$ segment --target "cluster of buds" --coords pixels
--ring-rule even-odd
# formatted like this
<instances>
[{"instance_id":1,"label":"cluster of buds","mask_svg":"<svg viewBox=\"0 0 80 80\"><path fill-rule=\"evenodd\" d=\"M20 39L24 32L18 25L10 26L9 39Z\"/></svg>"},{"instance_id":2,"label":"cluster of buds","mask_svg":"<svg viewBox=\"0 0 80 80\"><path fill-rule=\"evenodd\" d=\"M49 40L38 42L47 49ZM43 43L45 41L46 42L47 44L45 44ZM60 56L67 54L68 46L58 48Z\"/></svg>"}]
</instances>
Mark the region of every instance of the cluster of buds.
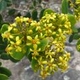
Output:
<instances>
[{"instance_id":1,"label":"cluster of buds","mask_svg":"<svg viewBox=\"0 0 80 80\"><path fill-rule=\"evenodd\" d=\"M65 46L65 42L68 34L69 36L72 32L71 27L70 21L69 23L68 16L65 14L60 14L54 13L48 14L46 13L38 22L29 18L27 18L20 16L22 17L17 17L15 18L15 22L9 25L7 30L3 33L2 32L2 37L7 39L8 41L8 46L6 48L6 52L11 55L15 53L24 54L31 55L31 61L30 59L33 68L35 72L36 71L38 70L40 73L40 75L43 79L49 75L57 71L58 70L65 71L68 67L68 62L70 58L70 53L68 53L68 52L64 50ZM33 63L35 64L33 67Z\"/></svg>"}]
</instances>

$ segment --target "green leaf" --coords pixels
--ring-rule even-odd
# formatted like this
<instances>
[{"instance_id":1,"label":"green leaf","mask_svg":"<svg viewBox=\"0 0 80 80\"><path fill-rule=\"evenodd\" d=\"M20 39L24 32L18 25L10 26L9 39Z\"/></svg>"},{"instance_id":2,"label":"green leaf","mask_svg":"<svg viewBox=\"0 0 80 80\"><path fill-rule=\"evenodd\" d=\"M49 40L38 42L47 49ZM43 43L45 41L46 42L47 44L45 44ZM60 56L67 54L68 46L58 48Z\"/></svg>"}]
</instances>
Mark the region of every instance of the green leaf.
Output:
<instances>
[{"instance_id":1,"label":"green leaf","mask_svg":"<svg viewBox=\"0 0 80 80\"><path fill-rule=\"evenodd\" d=\"M3 33L8 30L8 24L3 24L1 28L0 32Z\"/></svg>"},{"instance_id":2,"label":"green leaf","mask_svg":"<svg viewBox=\"0 0 80 80\"><path fill-rule=\"evenodd\" d=\"M36 72L37 71L39 67L38 68L38 64L37 60L33 59L32 58L31 65L32 69Z\"/></svg>"},{"instance_id":3,"label":"green leaf","mask_svg":"<svg viewBox=\"0 0 80 80\"><path fill-rule=\"evenodd\" d=\"M37 20L38 18L37 19L38 14L37 10L33 10L32 13L32 18L33 20Z\"/></svg>"},{"instance_id":4,"label":"green leaf","mask_svg":"<svg viewBox=\"0 0 80 80\"><path fill-rule=\"evenodd\" d=\"M68 14L68 18L71 24L71 26L74 26L76 22L76 19L74 15L70 14Z\"/></svg>"},{"instance_id":5,"label":"green leaf","mask_svg":"<svg viewBox=\"0 0 80 80\"><path fill-rule=\"evenodd\" d=\"M37 3L36 0L33 0L33 4L35 7Z\"/></svg>"},{"instance_id":6,"label":"green leaf","mask_svg":"<svg viewBox=\"0 0 80 80\"><path fill-rule=\"evenodd\" d=\"M8 76L4 75L5 74L0 74L0 80L8 80Z\"/></svg>"},{"instance_id":7,"label":"green leaf","mask_svg":"<svg viewBox=\"0 0 80 80\"><path fill-rule=\"evenodd\" d=\"M80 28L77 28L78 32L80 32Z\"/></svg>"},{"instance_id":8,"label":"green leaf","mask_svg":"<svg viewBox=\"0 0 80 80\"><path fill-rule=\"evenodd\" d=\"M39 3L43 2L41 1L43 0L38 0Z\"/></svg>"},{"instance_id":9,"label":"green leaf","mask_svg":"<svg viewBox=\"0 0 80 80\"><path fill-rule=\"evenodd\" d=\"M43 16L43 14L46 9L42 9L39 16L40 20Z\"/></svg>"},{"instance_id":10,"label":"green leaf","mask_svg":"<svg viewBox=\"0 0 80 80\"><path fill-rule=\"evenodd\" d=\"M55 12L51 9L45 9L45 12L44 10L43 17L46 13L50 14Z\"/></svg>"},{"instance_id":11,"label":"green leaf","mask_svg":"<svg viewBox=\"0 0 80 80\"><path fill-rule=\"evenodd\" d=\"M77 42L76 47L77 51L79 51L80 53L80 38Z\"/></svg>"},{"instance_id":12,"label":"green leaf","mask_svg":"<svg viewBox=\"0 0 80 80\"><path fill-rule=\"evenodd\" d=\"M68 12L68 0L62 0L61 9L62 13L67 14Z\"/></svg>"},{"instance_id":13,"label":"green leaf","mask_svg":"<svg viewBox=\"0 0 80 80\"><path fill-rule=\"evenodd\" d=\"M0 63L0 67L2 65L1 61Z\"/></svg>"},{"instance_id":14,"label":"green leaf","mask_svg":"<svg viewBox=\"0 0 80 80\"><path fill-rule=\"evenodd\" d=\"M77 28L74 26L71 27L73 32L76 33L78 32Z\"/></svg>"},{"instance_id":15,"label":"green leaf","mask_svg":"<svg viewBox=\"0 0 80 80\"><path fill-rule=\"evenodd\" d=\"M1 13L0 16L0 25L3 20Z\"/></svg>"},{"instance_id":16,"label":"green leaf","mask_svg":"<svg viewBox=\"0 0 80 80\"><path fill-rule=\"evenodd\" d=\"M20 61L21 60L17 60L12 57L9 55L9 59L13 62L15 63Z\"/></svg>"},{"instance_id":17,"label":"green leaf","mask_svg":"<svg viewBox=\"0 0 80 80\"><path fill-rule=\"evenodd\" d=\"M33 46L26 46L26 55L30 62L32 59L32 55L30 51L30 48Z\"/></svg>"},{"instance_id":18,"label":"green leaf","mask_svg":"<svg viewBox=\"0 0 80 80\"><path fill-rule=\"evenodd\" d=\"M5 52L6 44L1 44L0 47L0 54L3 54L1 53Z\"/></svg>"},{"instance_id":19,"label":"green leaf","mask_svg":"<svg viewBox=\"0 0 80 80\"><path fill-rule=\"evenodd\" d=\"M76 20L75 16L71 14L68 14L68 18L71 24L71 29L72 27L73 32L78 32L75 26Z\"/></svg>"},{"instance_id":20,"label":"green leaf","mask_svg":"<svg viewBox=\"0 0 80 80\"><path fill-rule=\"evenodd\" d=\"M4 10L5 8L6 10L7 4L5 0L0 0L0 11Z\"/></svg>"},{"instance_id":21,"label":"green leaf","mask_svg":"<svg viewBox=\"0 0 80 80\"><path fill-rule=\"evenodd\" d=\"M44 39L40 41L39 48L41 48L42 51L44 51L46 46L48 45L48 40L46 39Z\"/></svg>"},{"instance_id":22,"label":"green leaf","mask_svg":"<svg viewBox=\"0 0 80 80\"><path fill-rule=\"evenodd\" d=\"M4 53L5 51L5 49L7 45L7 40L6 42L5 38L3 43L2 38L0 34L0 54Z\"/></svg>"},{"instance_id":23,"label":"green leaf","mask_svg":"<svg viewBox=\"0 0 80 80\"><path fill-rule=\"evenodd\" d=\"M26 17L31 18L31 13L29 12L27 12L25 16Z\"/></svg>"},{"instance_id":24,"label":"green leaf","mask_svg":"<svg viewBox=\"0 0 80 80\"><path fill-rule=\"evenodd\" d=\"M16 11L15 9L10 9L8 13L10 16L14 15Z\"/></svg>"},{"instance_id":25,"label":"green leaf","mask_svg":"<svg viewBox=\"0 0 80 80\"><path fill-rule=\"evenodd\" d=\"M26 55L29 55L30 53L30 48L33 46L26 46Z\"/></svg>"},{"instance_id":26,"label":"green leaf","mask_svg":"<svg viewBox=\"0 0 80 80\"><path fill-rule=\"evenodd\" d=\"M10 55L10 56L16 60L21 60L23 58L25 54L22 52L17 52L13 50Z\"/></svg>"},{"instance_id":27,"label":"green leaf","mask_svg":"<svg viewBox=\"0 0 80 80\"><path fill-rule=\"evenodd\" d=\"M10 69L9 71L8 69L4 67L0 67L0 73L3 74L7 75L9 78L11 75Z\"/></svg>"},{"instance_id":28,"label":"green leaf","mask_svg":"<svg viewBox=\"0 0 80 80\"><path fill-rule=\"evenodd\" d=\"M12 0L5 0L7 4L7 6L11 6L12 4Z\"/></svg>"},{"instance_id":29,"label":"green leaf","mask_svg":"<svg viewBox=\"0 0 80 80\"><path fill-rule=\"evenodd\" d=\"M69 41L70 42L72 42L74 37L74 34L72 34L71 36L70 34Z\"/></svg>"},{"instance_id":30,"label":"green leaf","mask_svg":"<svg viewBox=\"0 0 80 80\"><path fill-rule=\"evenodd\" d=\"M9 60L9 57L7 53L2 53L0 58L4 60Z\"/></svg>"},{"instance_id":31,"label":"green leaf","mask_svg":"<svg viewBox=\"0 0 80 80\"><path fill-rule=\"evenodd\" d=\"M74 34L73 38L75 39L79 39L80 38L80 34L76 34L78 33Z\"/></svg>"}]
</instances>

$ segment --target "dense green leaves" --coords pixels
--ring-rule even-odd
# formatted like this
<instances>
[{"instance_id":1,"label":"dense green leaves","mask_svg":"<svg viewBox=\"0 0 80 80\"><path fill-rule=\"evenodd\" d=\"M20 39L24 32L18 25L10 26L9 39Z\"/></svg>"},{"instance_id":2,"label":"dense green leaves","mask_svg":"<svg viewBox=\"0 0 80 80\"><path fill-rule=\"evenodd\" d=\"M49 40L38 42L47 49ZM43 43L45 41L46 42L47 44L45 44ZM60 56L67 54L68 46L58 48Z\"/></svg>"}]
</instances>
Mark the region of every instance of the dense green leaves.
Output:
<instances>
[{"instance_id":1,"label":"dense green leaves","mask_svg":"<svg viewBox=\"0 0 80 80\"><path fill-rule=\"evenodd\" d=\"M67 14L69 12L68 5L68 0L62 0L61 9L62 13Z\"/></svg>"}]
</instances>

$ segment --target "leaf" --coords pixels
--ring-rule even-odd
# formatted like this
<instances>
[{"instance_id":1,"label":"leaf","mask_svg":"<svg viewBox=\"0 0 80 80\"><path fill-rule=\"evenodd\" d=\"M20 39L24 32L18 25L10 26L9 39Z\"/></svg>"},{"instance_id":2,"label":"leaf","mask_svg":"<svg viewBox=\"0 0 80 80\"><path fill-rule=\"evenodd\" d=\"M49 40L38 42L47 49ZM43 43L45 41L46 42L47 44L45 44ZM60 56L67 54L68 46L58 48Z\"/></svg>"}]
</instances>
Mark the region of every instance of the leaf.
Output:
<instances>
[{"instance_id":1,"label":"leaf","mask_svg":"<svg viewBox=\"0 0 80 80\"><path fill-rule=\"evenodd\" d=\"M20 18L21 14L22 13L18 13L14 16L17 17L19 16Z\"/></svg>"},{"instance_id":2,"label":"leaf","mask_svg":"<svg viewBox=\"0 0 80 80\"><path fill-rule=\"evenodd\" d=\"M31 18L31 13L29 12L27 12L25 16L26 17Z\"/></svg>"},{"instance_id":3,"label":"leaf","mask_svg":"<svg viewBox=\"0 0 80 80\"><path fill-rule=\"evenodd\" d=\"M43 0L38 0L39 3L43 2L41 1Z\"/></svg>"},{"instance_id":4,"label":"leaf","mask_svg":"<svg viewBox=\"0 0 80 80\"><path fill-rule=\"evenodd\" d=\"M1 61L0 63L0 67L2 65Z\"/></svg>"},{"instance_id":5,"label":"leaf","mask_svg":"<svg viewBox=\"0 0 80 80\"><path fill-rule=\"evenodd\" d=\"M33 59L32 58L31 65L32 69L35 71L37 71L39 67L38 68L38 64L37 60Z\"/></svg>"},{"instance_id":6,"label":"leaf","mask_svg":"<svg viewBox=\"0 0 80 80\"><path fill-rule=\"evenodd\" d=\"M77 28L78 32L80 32L80 28Z\"/></svg>"},{"instance_id":7,"label":"leaf","mask_svg":"<svg viewBox=\"0 0 80 80\"><path fill-rule=\"evenodd\" d=\"M3 33L8 30L8 24L3 24L1 28L0 32Z\"/></svg>"},{"instance_id":8,"label":"leaf","mask_svg":"<svg viewBox=\"0 0 80 80\"><path fill-rule=\"evenodd\" d=\"M7 6L11 6L12 4L12 0L5 0L7 4Z\"/></svg>"},{"instance_id":9,"label":"leaf","mask_svg":"<svg viewBox=\"0 0 80 80\"><path fill-rule=\"evenodd\" d=\"M61 9L62 13L67 14L68 12L68 0L62 0Z\"/></svg>"},{"instance_id":10,"label":"leaf","mask_svg":"<svg viewBox=\"0 0 80 80\"><path fill-rule=\"evenodd\" d=\"M73 38L75 39L79 39L80 37L80 35L76 33L77 34L74 34Z\"/></svg>"},{"instance_id":11,"label":"leaf","mask_svg":"<svg viewBox=\"0 0 80 80\"><path fill-rule=\"evenodd\" d=\"M77 28L74 26L71 27L73 32L76 33L78 32Z\"/></svg>"},{"instance_id":12,"label":"leaf","mask_svg":"<svg viewBox=\"0 0 80 80\"><path fill-rule=\"evenodd\" d=\"M33 46L26 46L26 55L30 62L32 59L32 55L30 51L30 48Z\"/></svg>"},{"instance_id":13,"label":"leaf","mask_svg":"<svg viewBox=\"0 0 80 80\"><path fill-rule=\"evenodd\" d=\"M71 36L70 34L69 41L70 42L74 41L73 40L74 34L72 34Z\"/></svg>"},{"instance_id":14,"label":"leaf","mask_svg":"<svg viewBox=\"0 0 80 80\"><path fill-rule=\"evenodd\" d=\"M71 26L74 26L76 22L76 19L74 15L70 14L68 14L68 18L71 24Z\"/></svg>"},{"instance_id":15,"label":"leaf","mask_svg":"<svg viewBox=\"0 0 80 80\"><path fill-rule=\"evenodd\" d=\"M0 25L3 20L1 13L0 16Z\"/></svg>"},{"instance_id":16,"label":"leaf","mask_svg":"<svg viewBox=\"0 0 80 80\"><path fill-rule=\"evenodd\" d=\"M7 75L9 78L11 75L10 69L9 71L8 69L4 67L0 67L0 73L3 74Z\"/></svg>"},{"instance_id":17,"label":"leaf","mask_svg":"<svg viewBox=\"0 0 80 80\"><path fill-rule=\"evenodd\" d=\"M40 41L39 48L41 48L42 51L44 51L46 46L48 45L48 40L46 39L44 39Z\"/></svg>"},{"instance_id":18,"label":"leaf","mask_svg":"<svg viewBox=\"0 0 80 80\"><path fill-rule=\"evenodd\" d=\"M16 60L21 60L23 58L25 54L22 52L17 52L13 50L10 55L10 56Z\"/></svg>"},{"instance_id":19,"label":"leaf","mask_svg":"<svg viewBox=\"0 0 80 80\"><path fill-rule=\"evenodd\" d=\"M6 10L7 4L5 0L0 0L0 11L4 10L5 8Z\"/></svg>"},{"instance_id":20,"label":"leaf","mask_svg":"<svg viewBox=\"0 0 80 80\"><path fill-rule=\"evenodd\" d=\"M32 13L32 18L33 20L37 20L38 18L37 19L38 14L37 10L33 10Z\"/></svg>"},{"instance_id":21,"label":"leaf","mask_svg":"<svg viewBox=\"0 0 80 80\"><path fill-rule=\"evenodd\" d=\"M0 53L1 55L4 51L5 53L5 49L7 45L7 40L6 42L5 38L3 43L2 38L0 34Z\"/></svg>"},{"instance_id":22,"label":"leaf","mask_svg":"<svg viewBox=\"0 0 80 80\"><path fill-rule=\"evenodd\" d=\"M15 63L20 61L21 60L17 60L12 57L9 55L9 59L13 62Z\"/></svg>"},{"instance_id":23,"label":"leaf","mask_svg":"<svg viewBox=\"0 0 80 80\"><path fill-rule=\"evenodd\" d=\"M39 16L40 20L43 16L43 14L46 9L42 9Z\"/></svg>"},{"instance_id":24,"label":"leaf","mask_svg":"<svg viewBox=\"0 0 80 80\"><path fill-rule=\"evenodd\" d=\"M9 60L9 55L8 57L7 53L2 53L0 58L4 60Z\"/></svg>"},{"instance_id":25,"label":"leaf","mask_svg":"<svg viewBox=\"0 0 80 80\"><path fill-rule=\"evenodd\" d=\"M71 29L72 27L73 32L78 32L75 26L76 20L75 16L71 14L68 14L68 18L71 24Z\"/></svg>"},{"instance_id":26,"label":"leaf","mask_svg":"<svg viewBox=\"0 0 80 80\"><path fill-rule=\"evenodd\" d=\"M10 9L8 12L9 15L11 16L15 14L16 10L14 9Z\"/></svg>"},{"instance_id":27,"label":"leaf","mask_svg":"<svg viewBox=\"0 0 80 80\"><path fill-rule=\"evenodd\" d=\"M44 14L43 12L43 17L46 13L50 14L55 12L54 11L50 9L45 9Z\"/></svg>"},{"instance_id":28,"label":"leaf","mask_svg":"<svg viewBox=\"0 0 80 80\"><path fill-rule=\"evenodd\" d=\"M33 6L36 6L36 2L37 4L36 0L32 0L33 4Z\"/></svg>"},{"instance_id":29,"label":"leaf","mask_svg":"<svg viewBox=\"0 0 80 80\"><path fill-rule=\"evenodd\" d=\"M8 80L8 76L4 75L5 74L0 74L0 80Z\"/></svg>"}]
</instances>

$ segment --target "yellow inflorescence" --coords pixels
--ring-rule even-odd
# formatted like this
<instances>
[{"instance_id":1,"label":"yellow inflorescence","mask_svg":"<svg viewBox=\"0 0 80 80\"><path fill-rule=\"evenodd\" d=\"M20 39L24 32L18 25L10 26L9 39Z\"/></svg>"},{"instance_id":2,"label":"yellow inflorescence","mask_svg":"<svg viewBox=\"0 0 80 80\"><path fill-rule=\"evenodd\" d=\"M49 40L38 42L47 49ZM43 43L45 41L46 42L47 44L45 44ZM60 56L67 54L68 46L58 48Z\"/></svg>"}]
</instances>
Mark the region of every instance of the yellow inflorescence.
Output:
<instances>
[{"instance_id":1,"label":"yellow inflorescence","mask_svg":"<svg viewBox=\"0 0 80 80\"><path fill-rule=\"evenodd\" d=\"M8 39L8 43L9 43L6 49L7 53L10 54L11 54L14 49L16 52L20 52L27 53L25 48L26 46L30 48L30 51L32 55L32 59L35 59L37 61L37 65L40 67L37 67L40 72L40 75L43 79L49 75L60 69L61 71L65 71L68 67L68 62L70 58L70 53L69 53L64 50L65 46L64 44L66 40L66 36L72 33L71 26L70 21L69 23L68 16L66 14L62 14L52 13L51 14L47 14L44 16L42 18L39 22L33 20L28 18L23 17L19 17L15 18L15 22L14 23L9 25L8 30L2 34L3 39L4 38L7 38ZM40 44L43 39L47 39L48 40L48 44L44 47L46 48L42 50L41 46L40 48Z\"/></svg>"},{"instance_id":2,"label":"yellow inflorescence","mask_svg":"<svg viewBox=\"0 0 80 80\"><path fill-rule=\"evenodd\" d=\"M73 8L74 14L77 20L80 20L80 0L75 0L75 4L74 2L71 1L73 0L69 0L70 2L70 6L72 10Z\"/></svg>"}]
</instances>

